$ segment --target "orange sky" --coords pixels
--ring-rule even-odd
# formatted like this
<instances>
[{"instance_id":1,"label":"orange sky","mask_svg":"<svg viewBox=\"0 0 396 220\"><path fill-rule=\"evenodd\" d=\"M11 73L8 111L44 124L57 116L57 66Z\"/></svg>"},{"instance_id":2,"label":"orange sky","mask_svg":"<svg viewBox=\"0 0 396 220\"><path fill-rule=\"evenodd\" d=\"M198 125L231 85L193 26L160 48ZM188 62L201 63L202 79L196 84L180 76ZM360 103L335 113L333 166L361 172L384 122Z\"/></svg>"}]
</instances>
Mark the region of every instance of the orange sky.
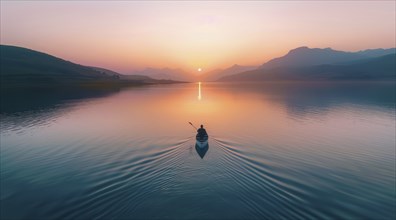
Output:
<instances>
[{"instance_id":1,"label":"orange sky","mask_svg":"<svg viewBox=\"0 0 396 220\"><path fill-rule=\"evenodd\" d=\"M80 64L104 67L123 73L127 73L147 67L162 68L181 68L194 73L199 66L205 71L217 68L225 68L234 64L247 65L259 65L274 57L284 55L288 50L301 46L318 47L322 48L329 47L339 50L355 51L370 48L384 48L395 47L395 32L396 22L395 1L338 1L316 2L312 1L294 2L286 1L276 2L268 1L236 2L221 1L215 2L200 1L192 2L119 1L115 2L91 1L65 1L61 2L39 1L1 1L1 44L17 45L45 52Z\"/></svg>"}]
</instances>

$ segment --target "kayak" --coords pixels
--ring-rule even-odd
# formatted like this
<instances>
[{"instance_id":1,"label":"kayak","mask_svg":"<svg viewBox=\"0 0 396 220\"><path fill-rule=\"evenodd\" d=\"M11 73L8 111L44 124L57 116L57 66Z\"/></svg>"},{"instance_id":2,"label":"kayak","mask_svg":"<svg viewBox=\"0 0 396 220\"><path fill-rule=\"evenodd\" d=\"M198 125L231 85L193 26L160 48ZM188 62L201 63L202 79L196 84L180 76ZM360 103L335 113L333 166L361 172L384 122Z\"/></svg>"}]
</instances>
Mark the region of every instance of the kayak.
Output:
<instances>
[{"instance_id":1,"label":"kayak","mask_svg":"<svg viewBox=\"0 0 396 220\"><path fill-rule=\"evenodd\" d=\"M209 146L207 143L205 147L200 147L200 145L198 145L198 140L197 143L195 146L195 148L197 152L201 159L203 159L207 151L208 151Z\"/></svg>"},{"instance_id":2,"label":"kayak","mask_svg":"<svg viewBox=\"0 0 396 220\"><path fill-rule=\"evenodd\" d=\"M203 148L207 147L208 143L208 135L198 135L197 133L196 138L196 145L201 148Z\"/></svg>"}]
</instances>

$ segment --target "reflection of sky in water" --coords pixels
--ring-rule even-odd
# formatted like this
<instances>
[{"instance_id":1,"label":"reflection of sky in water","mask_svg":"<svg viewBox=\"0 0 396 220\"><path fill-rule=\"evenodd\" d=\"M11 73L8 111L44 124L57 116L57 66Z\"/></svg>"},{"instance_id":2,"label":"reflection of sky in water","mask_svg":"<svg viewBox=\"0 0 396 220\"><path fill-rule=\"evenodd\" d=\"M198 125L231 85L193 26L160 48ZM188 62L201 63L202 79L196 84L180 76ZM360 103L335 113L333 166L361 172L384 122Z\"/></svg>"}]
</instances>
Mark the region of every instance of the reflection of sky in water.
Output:
<instances>
[{"instance_id":1,"label":"reflection of sky in water","mask_svg":"<svg viewBox=\"0 0 396 220\"><path fill-rule=\"evenodd\" d=\"M2 127L13 126L32 127L57 118L56 126L61 131L68 129L72 132L81 128L83 133L89 131L99 131L106 134L123 133L131 133L141 136L162 135L188 135L189 131L185 127L185 123L189 121L208 126L212 132L225 135L232 133L248 135L257 132L269 131L277 133L286 133L290 126L298 126L300 122L307 121L311 122L320 121L317 126L321 126L341 118L335 126L341 128L348 127L353 120L358 116L364 121L382 119L387 120L394 117L394 96L392 92L394 87L381 85L368 87L367 85L357 86L338 86L330 85L312 86L306 85L298 86L291 84L251 84L245 85L208 83L204 87L198 82L198 99L194 99L197 84L187 84L134 88L99 99L73 99L69 101L57 100L53 98L38 109L31 111L7 114L14 117L2 116ZM70 109L66 117L56 115ZM304 124L304 131L308 125L313 127L314 123ZM358 132L360 126L349 132ZM202 99L202 88L206 95ZM34 104L40 103L40 98Z\"/></svg>"},{"instance_id":2,"label":"reflection of sky in water","mask_svg":"<svg viewBox=\"0 0 396 220\"><path fill-rule=\"evenodd\" d=\"M139 87L97 95L89 94L40 94L40 98L29 96L30 101L24 102L25 96L16 96L1 114L1 171L2 191L6 192L1 198L10 214L28 217L72 218L77 215L86 218L94 218L106 211L105 217L124 217L133 215L137 218L157 218L165 216L180 218L184 216L220 218L304 217L353 218L389 216L394 213L395 157L395 104L394 84L321 84L259 83L247 84L192 83L184 84ZM195 130L189 125L189 121L197 125L204 124L209 134L209 149L195 149ZM13 203L26 208L22 212L14 210ZM31 214L38 206L41 211L35 215Z\"/></svg>"}]
</instances>

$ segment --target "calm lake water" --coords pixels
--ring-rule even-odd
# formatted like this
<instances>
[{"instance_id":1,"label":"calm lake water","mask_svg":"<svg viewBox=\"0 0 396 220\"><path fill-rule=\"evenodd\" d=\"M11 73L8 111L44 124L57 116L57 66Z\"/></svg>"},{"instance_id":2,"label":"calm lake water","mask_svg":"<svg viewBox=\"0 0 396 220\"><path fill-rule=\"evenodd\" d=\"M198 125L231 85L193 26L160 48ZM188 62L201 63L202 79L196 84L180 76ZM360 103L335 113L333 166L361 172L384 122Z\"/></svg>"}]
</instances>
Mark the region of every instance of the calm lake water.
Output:
<instances>
[{"instance_id":1,"label":"calm lake water","mask_svg":"<svg viewBox=\"0 0 396 220\"><path fill-rule=\"evenodd\" d=\"M202 83L199 95L197 82L190 84L164 85L131 88L118 91L72 91L13 93L2 94L1 129L1 219L38 219L212 219L395 219L395 188L395 83L349 83L327 84L264 83L238 84ZM196 125L204 124L209 134L209 148L202 151L195 149L195 130L188 124L189 120Z\"/></svg>"}]
</instances>

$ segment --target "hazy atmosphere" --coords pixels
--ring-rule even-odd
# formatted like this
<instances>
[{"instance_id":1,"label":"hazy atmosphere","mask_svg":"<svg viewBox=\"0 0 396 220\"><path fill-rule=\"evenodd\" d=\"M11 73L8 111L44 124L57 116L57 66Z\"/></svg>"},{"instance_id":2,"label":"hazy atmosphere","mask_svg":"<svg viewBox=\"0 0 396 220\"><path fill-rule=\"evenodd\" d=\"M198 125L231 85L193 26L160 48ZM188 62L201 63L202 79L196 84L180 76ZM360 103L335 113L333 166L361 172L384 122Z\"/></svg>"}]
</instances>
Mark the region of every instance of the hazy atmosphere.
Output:
<instances>
[{"instance_id":1,"label":"hazy atmosphere","mask_svg":"<svg viewBox=\"0 0 396 220\"><path fill-rule=\"evenodd\" d=\"M367 219L396 220L396 1L5 1L1 1L0 90L0 220L61 219L111 219L118 220L139 219L216 220L291 219Z\"/></svg>"},{"instance_id":2,"label":"hazy atmosphere","mask_svg":"<svg viewBox=\"0 0 396 220\"><path fill-rule=\"evenodd\" d=\"M1 44L16 45L48 53L76 63L92 66L98 66L114 70L125 74L148 67L159 68L180 68L194 74L198 68L202 68L203 72L214 69L228 67L234 64L258 66L272 58L285 54L291 49L302 46L322 48L330 47L336 50L355 51L373 48L389 48L395 46L395 1L306 1L300 2L278 1L213 1L160 2L150 1L108 1L1 1Z\"/></svg>"}]
</instances>

